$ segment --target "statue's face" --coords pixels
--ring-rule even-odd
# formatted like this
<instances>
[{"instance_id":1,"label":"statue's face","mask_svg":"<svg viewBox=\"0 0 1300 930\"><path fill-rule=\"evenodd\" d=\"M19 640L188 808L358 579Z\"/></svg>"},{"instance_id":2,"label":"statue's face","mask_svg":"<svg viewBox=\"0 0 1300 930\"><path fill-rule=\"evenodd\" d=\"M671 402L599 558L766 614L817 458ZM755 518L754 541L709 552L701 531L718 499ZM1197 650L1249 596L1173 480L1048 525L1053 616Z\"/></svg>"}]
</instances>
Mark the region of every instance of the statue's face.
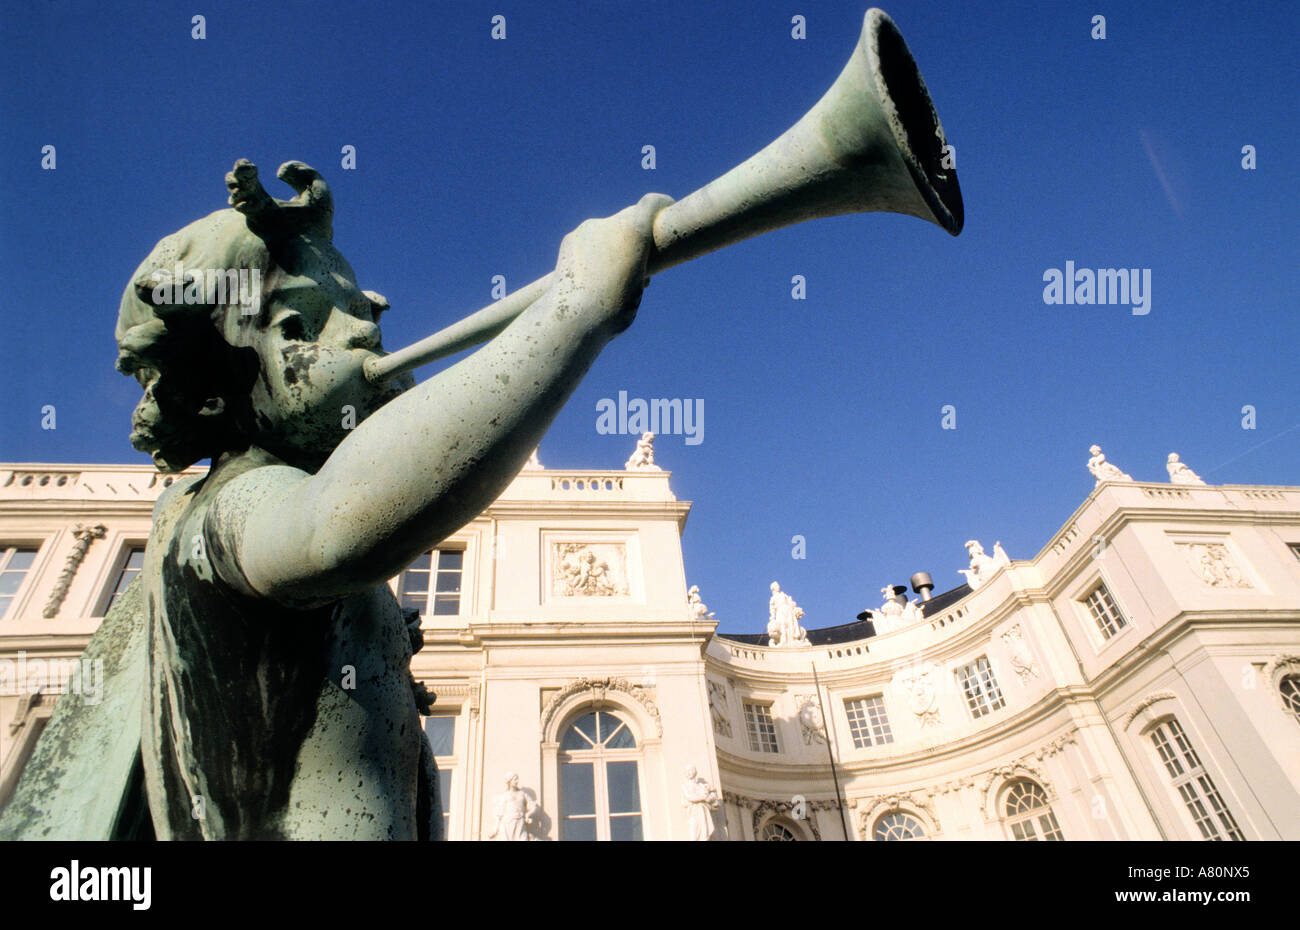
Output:
<instances>
[{"instance_id":1,"label":"statue's face","mask_svg":"<svg viewBox=\"0 0 1300 930\"><path fill-rule=\"evenodd\" d=\"M355 284L351 271L332 248L306 255L295 266L295 274L277 274L274 288L267 297L266 325L248 334L246 342L257 351L261 371L251 395L257 426L256 443L292 464L315 471L355 425L415 382L409 374L381 386L368 382L362 369L367 359L382 354L380 330L374 318L374 306Z\"/></svg>"}]
</instances>

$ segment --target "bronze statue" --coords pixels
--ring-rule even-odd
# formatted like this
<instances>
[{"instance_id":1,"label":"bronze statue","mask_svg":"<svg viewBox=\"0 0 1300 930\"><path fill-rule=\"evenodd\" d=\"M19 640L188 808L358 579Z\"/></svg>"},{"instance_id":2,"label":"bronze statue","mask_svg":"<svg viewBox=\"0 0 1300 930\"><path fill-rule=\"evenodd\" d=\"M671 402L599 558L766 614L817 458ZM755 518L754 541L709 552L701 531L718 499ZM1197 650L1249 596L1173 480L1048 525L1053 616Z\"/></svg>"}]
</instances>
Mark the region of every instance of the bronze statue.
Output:
<instances>
[{"instance_id":1,"label":"bronze statue","mask_svg":"<svg viewBox=\"0 0 1300 930\"><path fill-rule=\"evenodd\" d=\"M889 210L923 217L956 234L963 218L955 173L943 164L944 137L914 63L892 21L873 9L845 73L806 118L757 156L680 203L653 193L614 216L585 222L562 240L554 274L446 332L385 357L378 324L388 301L360 287L353 269L332 244L333 203L326 182L308 165L289 161L278 174L297 194L282 202L264 192L252 163L240 160L226 179L232 208L211 214L159 242L125 289L117 320L118 370L138 379L144 394L132 417L131 443L170 473L210 458L207 475L179 479L159 498L142 571L93 636L86 657L104 659L110 699L94 707L65 694L0 820L0 838L439 839L442 824L433 757L419 725L431 697L412 682L408 662L421 643L417 618L405 617L385 582L486 508L517 474L602 348L632 323L649 274L747 236L812 217L863 210ZM417 365L487 338L485 347L417 386L408 371Z\"/></svg>"}]
</instances>

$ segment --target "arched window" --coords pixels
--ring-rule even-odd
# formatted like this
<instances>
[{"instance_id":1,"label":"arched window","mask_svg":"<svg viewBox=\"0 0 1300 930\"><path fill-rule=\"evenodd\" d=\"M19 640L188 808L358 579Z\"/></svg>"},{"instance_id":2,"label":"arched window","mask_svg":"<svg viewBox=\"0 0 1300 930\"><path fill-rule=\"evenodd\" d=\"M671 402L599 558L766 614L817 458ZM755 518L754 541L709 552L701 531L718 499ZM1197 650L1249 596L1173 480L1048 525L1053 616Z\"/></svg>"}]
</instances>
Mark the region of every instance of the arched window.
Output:
<instances>
[{"instance_id":1,"label":"arched window","mask_svg":"<svg viewBox=\"0 0 1300 930\"><path fill-rule=\"evenodd\" d=\"M1278 687L1284 704L1291 715L1300 721L1300 674L1288 674L1279 681Z\"/></svg>"},{"instance_id":2,"label":"arched window","mask_svg":"<svg viewBox=\"0 0 1300 930\"><path fill-rule=\"evenodd\" d=\"M877 841L895 841L919 839L924 838L925 833L922 825L918 819L904 811L896 810L885 814L877 819L873 832L873 839Z\"/></svg>"},{"instance_id":3,"label":"arched window","mask_svg":"<svg viewBox=\"0 0 1300 930\"><path fill-rule=\"evenodd\" d=\"M1059 824L1050 806L1046 793L1040 785L1027 779L1022 779L1012 783L1005 796L1004 805L1007 826L1014 840L1021 841L1059 841L1063 839Z\"/></svg>"},{"instance_id":4,"label":"arched window","mask_svg":"<svg viewBox=\"0 0 1300 930\"><path fill-rule=\"evenodd\" d=\"M791 829L777 820L769 820L761 829L759 836L760 841L796 841L799 839Z\"/></svg>"},{"instance_id":5,"label":"arched window","mask_svg":"<svg viewBox=\"0 0 1300 930\"><path fill-rule=\"evenodd\" d=\"M581 715L564 730L560 744L561 840L639 840L643 839L639 766L640 755L635 737L623 719L607 710Z\"/></svg>"}]
</instances>

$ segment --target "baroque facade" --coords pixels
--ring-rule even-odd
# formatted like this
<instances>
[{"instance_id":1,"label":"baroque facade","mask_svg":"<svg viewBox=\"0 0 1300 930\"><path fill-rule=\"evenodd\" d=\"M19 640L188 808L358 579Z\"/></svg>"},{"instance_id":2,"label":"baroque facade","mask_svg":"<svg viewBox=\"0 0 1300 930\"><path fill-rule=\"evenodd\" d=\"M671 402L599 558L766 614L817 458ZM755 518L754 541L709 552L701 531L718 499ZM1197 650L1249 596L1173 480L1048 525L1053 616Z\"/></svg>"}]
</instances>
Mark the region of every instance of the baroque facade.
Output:
<instances>
[{"instance_id":1,"label":"baroque facade","mask_svg":"<svg viewBox=\"0 0 1300 930\"><path fill-rule=\"evenodd\" d=\"M1172 458L1169 483L1136 482L1100 458L1090 463L1098 484L1036 556L1021 560L969 541L968 584L931 597L928 576L912 579L919 601L886 586L883 607L856 623L816 629L776 584L767 634L721 634L682 564L681 536L691 505L673 496L670 476L642 451L622 470L550 470L533 459L491 507L391 582L403 605L421 610L426 644L411 661L414 673L437 697L425 727L439 763L450 840L509 839L1300 839L1300 487L1209 486ZM135 575L157 497L171 479L143 466L0 465L0 805L7 799L59 695L72 687L93 696L97 672L77 659L109 605Z\"/></svg>"}]
</instances>

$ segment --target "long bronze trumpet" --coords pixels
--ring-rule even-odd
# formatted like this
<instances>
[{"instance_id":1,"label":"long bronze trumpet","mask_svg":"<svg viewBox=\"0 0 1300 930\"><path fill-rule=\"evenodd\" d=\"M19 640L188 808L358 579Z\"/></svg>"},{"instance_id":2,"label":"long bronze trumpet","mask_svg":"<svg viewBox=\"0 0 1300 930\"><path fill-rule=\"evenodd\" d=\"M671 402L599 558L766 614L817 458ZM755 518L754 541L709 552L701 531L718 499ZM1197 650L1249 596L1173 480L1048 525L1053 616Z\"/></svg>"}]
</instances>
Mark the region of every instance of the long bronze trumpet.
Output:
<instances>
[{"instance_id":1,"label":"long bronze trumpet","mask_svg":"<svg viewBox=\"0 0 1300 930\"><path fill-rule=\"evenodd\" d=\"M965 221L960 190L943 130L915 61L895 24L882 10L867 11L859 41L843 71L825 95L803 118L768 146L721 177L659 212L653 226L654 249L647 262L650 275L752 236L814 218L861 212L891 212L914 216L937 224L955 236ZM551 286L550 273L452 325L388 355L370 360L364 370L369 381L378 382L493 338Z\"/></svg>"}]
</instances>

